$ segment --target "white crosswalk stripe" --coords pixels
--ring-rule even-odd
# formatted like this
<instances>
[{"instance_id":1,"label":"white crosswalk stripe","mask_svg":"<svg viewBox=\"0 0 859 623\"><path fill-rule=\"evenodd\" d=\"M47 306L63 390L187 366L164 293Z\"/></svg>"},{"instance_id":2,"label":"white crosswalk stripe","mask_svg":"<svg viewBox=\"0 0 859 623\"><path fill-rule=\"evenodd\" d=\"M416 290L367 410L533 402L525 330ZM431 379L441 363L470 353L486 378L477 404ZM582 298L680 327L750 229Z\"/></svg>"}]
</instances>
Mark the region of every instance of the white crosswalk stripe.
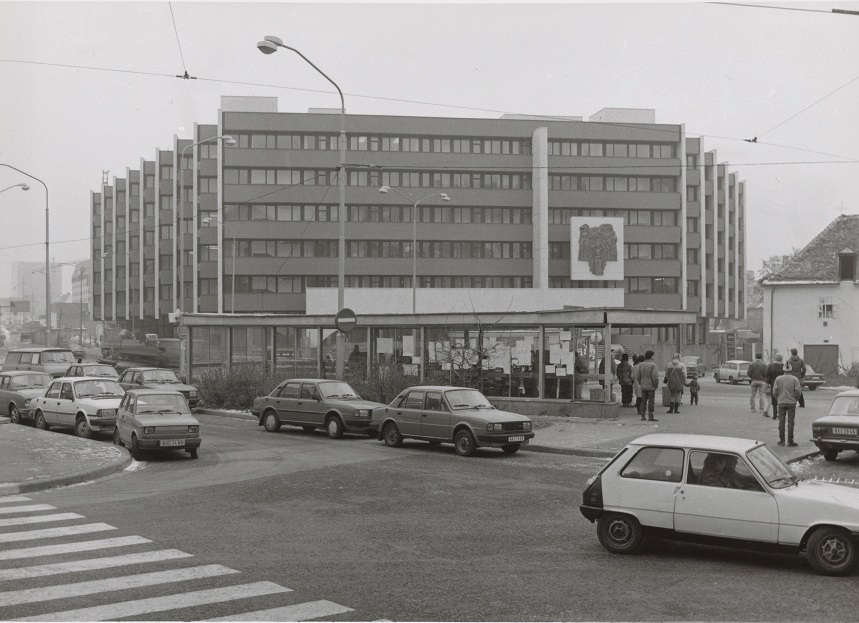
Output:
<instances>
[{"instance_id":1,"label":"white crosswalk stripe","mask_svg":"<svg viewBox=\"0 0 859 623\"><path fill-rule=\"evenodd\" d=\"M37 523L43 523L85 518L84 516L74 513L58 513L58 514L34 516L30 517L18 517L6 519L0 519L0 527L4 527Z\"/></svg>"},{"instance_id":2,"label":"white crosswalk stripe","mask_svg":"<svg viewBox=\"0 0 859 623\"><path fill-rule=\"evenodd\" d=\"M174 549L169 549L108 557L91 559L0 570L0 581L38 577L116 567L192 557L193 555Z\"/></svg>"},{"instance_id":3,"label":"white crosswalk stripe","mask_svg":"<svg viewBox=\"0 0 859 623\"><path fill-rule=\"evenodd\" d=\"M105 523L95 523L69 527L7 533L0 534L0 543L4 543L31 540L69 536L117 529Z\"/></svg>"},{"instance_id":4,"label":"white crosswalk stripe","mask_svg":"<svg viewBox=\"0 0 859 623\"><path fill-rule=\"evenodd\" d=\"M17 503L21 502L32 501L31 499L25 496L17 495L12 495L8 496L0 496L0 504L11 503Z\"/></svg>"},{"instance_id":5,"label":"white crosswalk stripe","mask_svg":"<svg viewBox=\"0 0 859 623\"><path fill-rule=\"evenodd\" d=\"M84 552L119 547L151 543L151 540L138 536L129 536L70 543L0 551L0 560L12 560L56 555L79 552Z\"/></svg>"},{"instance_id":6,"label":"white crosswalk stripe","mask_svg":"<svg viewBox=\"0 0 859 623\"><path fill-rule=\"evenodd\" d=\"M280 593L291 592L291 590L271 582L264 581L221 588L194 591L168 596L151 598L61 612L56 612L37 616L15 619L19 621L111 621L121 618L196 606L225 602L240 599ZM236 615L235 620L242 621L242 615Z\"/></svg>"},{"instance_id":7,"label":"white crosswalk stripe","mask_svg":"<svg viewBox=\"0 0 859 623\"><path fill-rule=\"evenodd\" d=\"M252 612L247 612L231 616L209 619L205 621L305 621L323 617L327 617L337 614L354 611L353 609L325 600L310 602Z\"/></svg>"},{"instance_id":8,"label":"white crosswalk stripe","mask_svg":"<svg viewBox=\"0 0 859 623\"><path fill-rule=\"evenodd\" d=\"M49 510L56 510L56 507L46 504L37 504L33 505L20 506L6 507L0 507L0 514L22 513Z\"/></svg>"}]
</instances>

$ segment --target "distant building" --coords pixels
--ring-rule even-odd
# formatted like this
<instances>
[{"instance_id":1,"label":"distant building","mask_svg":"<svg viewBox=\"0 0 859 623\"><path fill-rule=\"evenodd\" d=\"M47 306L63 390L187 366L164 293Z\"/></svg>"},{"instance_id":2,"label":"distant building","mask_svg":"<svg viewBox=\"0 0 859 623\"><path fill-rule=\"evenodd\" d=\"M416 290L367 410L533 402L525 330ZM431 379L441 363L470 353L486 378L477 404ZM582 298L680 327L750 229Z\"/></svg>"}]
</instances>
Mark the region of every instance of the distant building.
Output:
<instances>
[{"instance_id":1,"label":"distant building","mask_svg":"<svg viewBox=\"0 0 859 623\"><path fill-rule=\"evenodd\" d=\"M859 215L841 215L833 221L806 246L792 257L779 273L773 275L763 282L763 337L765 351L786 354L790 348L797 348L801 356L819 372L831 374L859 361L859 283L857 279L857 257L859 253Z\"/></svg>"}]
</instances>

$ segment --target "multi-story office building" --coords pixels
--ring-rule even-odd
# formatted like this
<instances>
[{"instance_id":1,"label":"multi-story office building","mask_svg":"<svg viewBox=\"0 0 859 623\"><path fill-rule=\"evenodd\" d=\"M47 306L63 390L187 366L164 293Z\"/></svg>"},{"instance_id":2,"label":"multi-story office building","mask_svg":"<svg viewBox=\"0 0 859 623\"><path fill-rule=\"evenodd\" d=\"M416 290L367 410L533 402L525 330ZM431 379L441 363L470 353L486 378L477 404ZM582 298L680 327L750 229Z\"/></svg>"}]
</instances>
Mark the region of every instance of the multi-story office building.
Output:
<instances>
[{"instance_id":1,"label":"multi-story office building","mask_svg":"<svg viewBox=\"0 0 859 623\"><path fill-rule=\"evenodd\" d=\"M11 262L11 279L13 286L14 294L13 298L20 300L28 300L30 304L29 317L34 320L45 316L45 262ZM61 297L62 279L62 269L60 265L52 265L50 270L51 290L51 300L56 301Z\"/></svg>"},{"instance_id":2,"label":"multi-story office building","mask_svg":"<svg viewBox=\"0 0 859 623\"><path fill-rule=\"evenodd\" d=\"M699 322L686 327L686 343L704 343L713 320L744 317L745 187L739 176L698 138L686 137L683 124L656 124L653 110L606 109L588 119L508 116L486 119L347 115L346 278L346 303L367 313L412 312L413 288L418 312L445 311L464 300L481 309L558 309L565 306L647 308L695 311ZM224 312L333 313L338 283L338 113L278 113L276 98L224 98L216 125L195 125L192 139L175 139L171 148L108 180L91 197L95 319L126 320L153 332L165 331L169 312ZM595 269L586 258L583 226L611 225L617 244L615 261ZM673 329L661 329L660 340L671 340ZM408 195L379 193L385 185Z\"/></svg>"}]
</instances>

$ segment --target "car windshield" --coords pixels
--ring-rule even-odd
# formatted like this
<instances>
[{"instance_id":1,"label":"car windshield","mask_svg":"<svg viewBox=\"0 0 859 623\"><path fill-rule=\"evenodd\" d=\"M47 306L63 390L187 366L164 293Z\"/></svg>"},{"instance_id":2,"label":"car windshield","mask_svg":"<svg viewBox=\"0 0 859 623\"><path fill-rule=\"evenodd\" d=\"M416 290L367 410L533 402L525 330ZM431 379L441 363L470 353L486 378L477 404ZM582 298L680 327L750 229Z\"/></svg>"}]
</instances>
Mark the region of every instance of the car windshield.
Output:
<instances>
[{"instance_id":1,"label":"car windshield","mask_svg":"<svg viewBox=\"0 0 859 623\"><path fill-rule=\"evenodd\" d=\"M828 415L842 415L859 416L859 396L844 396L835 398L829 410Z\"/></svg>"},{"instance_id":2,"label":"car windshield","mask_svg":"<svg viewBox=\"0 0 859 623\"><path fill-rule=\"evenodd\" d=\"M136 413L141 414L147 413L154 414L190 414L190 410L186 401L182 395L174 394L155 394L151 395L138 395Z\"/></svg>"},{"instance_id":3,"label":"car windshield","mask_svg":"<svg viewBox=\"0 0 859 623\"><path fill-rule=\"evenodd\" d=\"M779 489L787 487L796 483L799 479L783 461L764 446L758 446L746 454L748 458L770 487Z\"/></svg>"},{"instance_id":4,"label":"car windshield","mask_svg":"<svg viewBox=\"0 0 859 623\"><path fill-rule=\"evenodd\" d=\"M80 398L95 397L123 396L124 391L117 382L110 380L87 380L74 383L76 395Z\"/></svg>"},{"instance_id":5,"label":"car windshield","mask_svg":"<svg viewBox=\"0 0 859 623\"><path fill-rule=\"evenodd\" d=\"M811 374L816 374L812 367L810 365L806 364L806 375Z\"/></svg>"},{"instance_id":6,"label":"car windshield","mask_svg":"<svg viewBox=\"0 0 859 623\"><path fill-rule=\"evenodd\" d=\"M43 351L41 354L41 360L45 363L74 363L75 360L72 351Z\"/></svg>"},{"instance_id":7,"label":"car windshield","mask_svg":"<svg viewBox=\"0 0 859 623\"><path fill-rule=\"evenodd\" d=\"M102 376L117 377L118 375L115 369L111 366L106 365L102 366L88 366L84 367L84 373L88 376Z\"/></svg>"},{"instance_id":8,"label":"car windshield","mask_svg":"<svg viewBox=\"0 0 859 623\"><path fill-rule=\"evenodd\" d=\"M10 389L22 389L38 387L45 387L51 382L51 376L44 374L30 374L26 375L20 375L11 377Z\"/></svg>"},{"instance_id":9,"label":"car windshield","mask_svg":"<svg viewBox=\"0 0 859 623\"><path fill-rule=\"evenodd\" d=\"M682 363L687 363L696 364L698 360L698 357L688 356L681 358Z\"/></svg>"},{"instance_id":10,"label":"car windshield","mask_svg":"<svg viewBox=\"0 0 859 623\"><path fill-rule=\"evenodd\" d=\"M143 373L143 381L149 383L181 383L172 370L151 370Z\"/></svg>"},{"instance_id":11,"label":"car windshield","mask_svg":"<svg viewBox=\"0 0 859 623\"><path fill-rule=\"evenodd\" d=\"M494 408L483 394L476 390L472 389L459 389L446 392L445 395L452 409L486 408L490 409Z\"/></svg>"},{"instance_id":12,"label":"car windshield","mask_svg":"<svg viewBox=\"0 0 859 623\"><path fill-rule=\"evenodd\" d=\"M323 382L318 384L319 390L323 398L360 398L356 391L349 385L343 382Z\"/></svg>"}]
</instances>

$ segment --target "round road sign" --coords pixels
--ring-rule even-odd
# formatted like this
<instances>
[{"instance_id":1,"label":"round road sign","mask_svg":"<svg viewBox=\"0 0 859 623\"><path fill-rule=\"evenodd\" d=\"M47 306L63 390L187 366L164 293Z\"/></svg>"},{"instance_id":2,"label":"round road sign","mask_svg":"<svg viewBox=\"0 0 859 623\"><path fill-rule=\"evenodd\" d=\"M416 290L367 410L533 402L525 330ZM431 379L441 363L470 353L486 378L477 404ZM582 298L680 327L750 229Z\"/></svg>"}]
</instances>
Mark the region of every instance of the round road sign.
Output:
<instances>
[{"instance_id":1,"label":"round road sign","mask_svg":"<svg viewBox=\"0 0 859 623\"><path fill-rule=\"evenodd\" d=\"M343 308L335 315L335 325L337 329L344 333L349 333L356 327L357 319L354 311L348 308Z\"/></svg>"},{"instance_id":2,"label":"round road sign","mask_svg":"<svg viewBox=\"0 0 859 623\"><path fill-rule=\"evenodd\" d=\"M187 339L189 336L189 330L188 326L184 324L179 324L176 328L175 332L177 337L181 339Z\"/></svg>"}]
</instances>

